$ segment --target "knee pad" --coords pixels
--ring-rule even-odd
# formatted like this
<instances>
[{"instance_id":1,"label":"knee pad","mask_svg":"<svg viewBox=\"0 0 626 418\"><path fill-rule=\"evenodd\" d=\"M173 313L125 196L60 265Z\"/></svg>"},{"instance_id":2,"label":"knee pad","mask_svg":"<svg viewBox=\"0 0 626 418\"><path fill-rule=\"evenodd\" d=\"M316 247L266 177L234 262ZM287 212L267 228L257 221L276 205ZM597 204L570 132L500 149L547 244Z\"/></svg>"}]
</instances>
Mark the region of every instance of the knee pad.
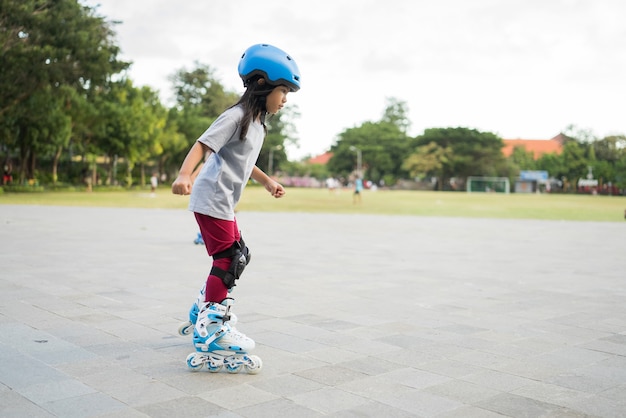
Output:
<instances>
[{"instance_id":1,"label":"knee pad","mask_svg":"<svg viewBox=\"0 0 626 418\"><path fill-rule=\"evenodd\" d=\"M236 280L238 280L251 258L251 253L242 238L240 241L236 241L229 249L213 255L213 260L224 258L231 258L231 262L228 270L227 271L215 266L212 267L210 274L220 278L228 290L231 290L236 284Z\"/></svg>"}]
</instances>

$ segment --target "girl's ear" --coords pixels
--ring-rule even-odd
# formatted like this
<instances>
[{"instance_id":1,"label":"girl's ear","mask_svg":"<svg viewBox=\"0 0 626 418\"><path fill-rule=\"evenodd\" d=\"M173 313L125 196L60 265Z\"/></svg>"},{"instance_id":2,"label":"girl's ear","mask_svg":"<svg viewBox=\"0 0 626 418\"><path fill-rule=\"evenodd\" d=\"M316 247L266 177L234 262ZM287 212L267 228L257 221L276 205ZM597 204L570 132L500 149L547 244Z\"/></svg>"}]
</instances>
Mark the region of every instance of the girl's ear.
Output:
<instances>
[{"instance_id":1,"label":"girl's ear","mask_svg":"<svg viewBox=\"0 0 626 418\"><path fill-rule=\"evenodd\" d=\"M264 85L266 81L264 78L259 78L258 83L260 85Z\"/></svg>"}]
</instances>

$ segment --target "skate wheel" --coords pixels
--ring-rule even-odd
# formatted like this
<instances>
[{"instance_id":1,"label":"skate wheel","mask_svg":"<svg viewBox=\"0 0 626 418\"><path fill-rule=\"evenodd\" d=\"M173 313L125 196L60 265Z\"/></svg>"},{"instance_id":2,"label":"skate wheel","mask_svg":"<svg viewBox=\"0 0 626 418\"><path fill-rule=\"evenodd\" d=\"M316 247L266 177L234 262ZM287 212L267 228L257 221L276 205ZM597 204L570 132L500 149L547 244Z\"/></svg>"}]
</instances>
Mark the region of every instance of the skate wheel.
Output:
<instances>
[{"instance_id":1,"label":"skate wheel","mask_svg":"<svg viewBox=\"0 0 626 418\"><path fill-rule=\"evenodd\" d=\"M227 372L232 374L237 373L240 371L243 366L242 364L234 364L226 363L226 368Z\"/></svg>"},{"instance_id":2,"label":"skate wheel","mask_svg":"<svg viewBox=\"0 0 626 418\"><path fill-rule=\"evenodd\" d=\"M256 374L260 372L262 368L262 359L257 356L253 355L248 357L249 361L246 365L247 372L250 374Z\"/></svg>"},{"instance_id":3,"label":"skate wheel","mask_svg":"<svg viewBox=\"0 0 626 418\"><path fill-rule=\"evenodd\" d=\"M188 367L193 371L197 371L201 369L203 365L203 363L201 359L196 356L196 353L192 353L187 357L186 362Z\"/></svg>"},{"instance_id":4,"label":"skate wheel","mask_svg":"<svg viewBox=\"0 0 626 418\"><path fill-rule=\"evenodd\" d=\"M178 333L183 336L188 335L191 333L194 327L194 323L193 325L190 320L185 322L181 323L178 329Z\"/></svg>"},{"instance_id":5,"label":"skate wheel","mask_svg":"<svg viewBox=\"0 0 626 418\"><path fill-rule=\"evenodd\" d=\"M213 360L209 360L206 364L206 366L209 372L214 373L216 373L220 371L222 367L222 364L214 361Z\"/></svg>"}]
</instances>

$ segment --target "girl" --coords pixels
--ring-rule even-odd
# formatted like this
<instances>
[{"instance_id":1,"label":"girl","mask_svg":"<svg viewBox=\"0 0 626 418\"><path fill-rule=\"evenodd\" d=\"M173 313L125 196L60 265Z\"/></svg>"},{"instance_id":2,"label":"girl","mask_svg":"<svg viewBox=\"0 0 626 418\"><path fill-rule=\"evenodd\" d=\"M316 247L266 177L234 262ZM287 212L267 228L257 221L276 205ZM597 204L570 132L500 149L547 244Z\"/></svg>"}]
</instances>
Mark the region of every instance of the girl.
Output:
<instances>
[{"instance_id":1,"label":"girl","mask_svg":"<svg viewBox=\"0 0 626 418\"><path fill-rule=\"evenodd\" d=\"M193 327L193 340L197 351L188 356L187 363L190 368L199 370L205 363L210 371L217 371L225 364L229 372L238 372L244 365L250 373L257 373L263 364L257 356L248 356L247 352L255 347L254 341L233 328L235 317L229 312L232 299L226 297L250 259L250 254L241 237L235 217L235 208L250 177L263 185L274 198L281 198L285 193L284 187L272 179L255 165L267 132L265 120L267 114L275 114L286 104L288 92L297 92L300 87L300 73L294 60L282 50L267 44L257 44L247 49L242 56L238 68L246 90L238 102L219 116L215 122L202 134L189 151L172 186L173 194L190 195L189 209L194 213L208 253L213 259L212 268L198 299L190 311L190 321L179 328L180 334L189 334ZM206 156L206 161L197 172L196 168Z\"/></svg>"}]
</instances>

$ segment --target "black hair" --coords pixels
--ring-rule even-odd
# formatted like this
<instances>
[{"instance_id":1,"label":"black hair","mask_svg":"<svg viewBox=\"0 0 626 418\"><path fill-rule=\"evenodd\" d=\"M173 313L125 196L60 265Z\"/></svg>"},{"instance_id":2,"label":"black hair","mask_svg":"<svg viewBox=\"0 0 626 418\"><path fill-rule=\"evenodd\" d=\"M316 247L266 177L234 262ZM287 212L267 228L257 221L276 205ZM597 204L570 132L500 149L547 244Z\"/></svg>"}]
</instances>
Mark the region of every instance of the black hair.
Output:
<instances>
[{"instance_id":1,"label":"black hair","mask_svg":"<svg viewBox=\"0 0 626 418\"><path fill-rule=\"evenodd\" d=\"M241 105L244 110L244 115L241 124L240 140L245 140L250 123L257 118L259 118L266 134L267 134L267 128L265 124L265 118L267 113L266 104L267 95L276 87L267 82L262 76L255 76L247 81L247 89L236 104L231 107Z\"/></svg>"}]
</instances>

